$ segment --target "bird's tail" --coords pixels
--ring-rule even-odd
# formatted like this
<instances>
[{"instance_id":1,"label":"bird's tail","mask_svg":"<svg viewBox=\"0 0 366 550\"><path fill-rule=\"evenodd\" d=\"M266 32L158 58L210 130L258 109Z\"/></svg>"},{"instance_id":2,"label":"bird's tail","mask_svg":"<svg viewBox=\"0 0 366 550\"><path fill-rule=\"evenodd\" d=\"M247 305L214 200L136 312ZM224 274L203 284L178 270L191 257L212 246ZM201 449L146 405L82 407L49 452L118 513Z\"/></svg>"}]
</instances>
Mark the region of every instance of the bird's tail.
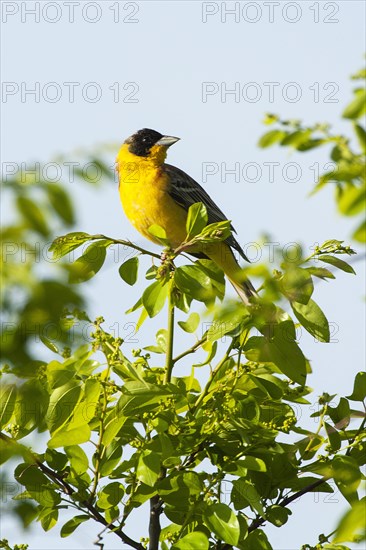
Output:
<instances>
[{"instance_id":1,"label":"bird's tail","mask_svg":"<svg viewBox=\"0 0 366 550\"><path fill-rule=\"evenodd\" d=\"M229 280L233 286L242 301L246 305L253 303L253 299L257 298L258 295L255 289L250 280L246 278L240 281L234 279L229 276Z\"/></svg>"},{"instance_id":2,"label":"bird's tail","mask_svg":"<svg viewBox=\"0 0 366 550\"><path fill-rule=\"evenodd\" d=\"M250 280L245 276L243 271L237 261L231 248L225 243L215 243L215 245L211 246L207 255L211 259L222 268L227 278L231 283L245 305L248 305L254 302L258 295Z\"/></svg>"}]
</instances>

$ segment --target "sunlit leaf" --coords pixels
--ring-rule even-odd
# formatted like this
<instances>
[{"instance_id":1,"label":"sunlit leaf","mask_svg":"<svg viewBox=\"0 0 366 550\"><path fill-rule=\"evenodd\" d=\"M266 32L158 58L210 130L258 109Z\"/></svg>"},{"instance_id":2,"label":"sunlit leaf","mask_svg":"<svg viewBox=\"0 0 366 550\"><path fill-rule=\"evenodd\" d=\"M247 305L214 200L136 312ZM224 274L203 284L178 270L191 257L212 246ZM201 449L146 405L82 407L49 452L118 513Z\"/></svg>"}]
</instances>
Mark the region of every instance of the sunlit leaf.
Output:
<instances>
[{"instance_id":1,"label":"sunlit leaf","mask_svg":"<svg viewBox=\"0 0 366 550\"><path fill-rule=\"evenodd\" d=\"M90 235L84 232L74 232L68 234L64 236L58 237L54 240L49 249L53 256L53 259L59 259L65 255L79 247L90 239Z\"/></svg>"},{"instance_id":2,"label":"sunlit leaf","mask_svg":"<svg viewBox=\"0 0 366 550\"><path fill-rule=\"evenodd\" d=\"M365 513L366 499L364 498L359 501L354 503L351 509L347 511L345 515L342 518L338 526L334 540L335 543L357 541L359 536L364 540L366 537L366 530Z\"/></svg>"},{"instance_id":3,"label":"sunlit leaf","mask_svg":"<svg viewBox=\"0 0 366 550\"><path fill-rule=\"evenodd\" d=\"M320 307L310 298L307 304L303 304L296 302L291 302L291 306L297 318L303 327L313 336L318 340L322 342L329 342L330 338L330 333L328 321Z\"/></svg>"},{"instance_id":4,"label":"sunlit leaf","mask_svg":"<svg viewBox=\"0 0 366 550\"><path fill-rule=\"evenodd\" d=\"M199 531L188 533L188 534L184 536L177 542L171 546L171 550L209 550L209 541L206 535Z\"/></svg>"},{"instance_id":5,"label":"sunlit leaf","mask_svg":"<svg viewBox=\"0 0 366 550\"><path fill-rule=\"evenodd\" d=\"M309 272L302 268L292 268L285 272L280 282L282 291L291 302L295 301L304 304L308 303L313 292L313 283L312 278Z\"/></svg>"},{"instance_id":6,"label":"sunlit leaf","mask_svg":"<svg viewBox=\"0 0 366 550\"><path fill-rule=\"evenodd\" d=\"M239 540L240 532L240 528L238 520L233 511L226 504L220 503L216 503L208 506L205 512L204 517L205 524L211 529L220 540L232 545L237 545Z\"/></svg>"},{"instance_id":7,"label":"sunlit leaf","mask_svg":"<svg viewBox=\"0 0 366 550\"><path fill-rule=\"evenodd\" d=\"M328 255L323 255L323 254L318 257L322 261L330 264L345 272L355 274L354 270L349 264L337 257Z\"/></svg>"},{"instance_id":8,"label":"sunlit leaf","mask_svg":"<svg viewBox=\"0 0 366 550\"><path fill-rule=\"evenodd\" d=\"M17 205L19 210L28 222L30 226L30 228L37 232L43 236L48 236L50 231L48 224L43 211L33 200L27 197L23 196L19 196L17 199Z\"/></svg>"},{"instance_id":9,"label":"sunlit leaf","mask_svg":"<svg viewBox=\"0 0 366 550\"><path fill-rule=\"evenodd\" d=\"M137 256L127 259L119 268L119 273L121 277L125 282L131 286L135 284L137 280L139 260Z\"/></svg>"},{"instance_id":10,"label":"sunlit leaf","mask_svg":"<svg viewBox=\"0 0 366 550\"><path fill-rule=\"evenodd\" d=\"M354 385L352 394L347 398L354 401L364 401L366 397L366 372L362 371L357 373L354 381Z\"/></svg>"},{"instance_id":11,"label":"sunlit leaf","mask_svg":"<svg viewBox=\"0 0 366 550\"><path fill-rule=\"evenodd\" d=\"M136 472L136 476L138 480L142 482L151 487L154 486L160 474L160 470L161 466L159 456L155 453L149 450L144 450L140 453Z\"/></svg>"},{"instance_id":12,"label":"sunlit leaf","mask_svg":"<svg viewBox=\"0 0 366 550\"><path fill-rule=\"evenodd\" d=\"M168 289L168 284L162 285L161 281L155 281L149 286L144 290L142 297L142 303L149 316L151 318L156 316L161 310L164 306L167 297Z\"/></svg>"},{"instance_id":13,"label":"sunlit leaf","mask_svg":"<svg viewBox=\"0 0 366 550\"><path fill-rule=\"evenodd\" d=\"M186 332L191 333L195 332L198 326L200 321L200 317L198 313L194 312L192 312L186 321L178 321L178 325Z\"/></svg>"},{"instance_id":14,"label":"sunlit leaf","mask_svg":"<svg viewBox=\"0 0 366 550\"><path fill-rule=\"evenodd\" d=\"M351 103L346 107L342 114L343 118L357 119L365 112L366 108L366 91L364 88L360 88L354 91L355 97Z\"/></svg>"},{"instance_id":15,"label":"sunlit leaf","mask_svg":"<svg viewBox=\"0 0 366 550\"><path fill-rule=\"evenodd\" d=\"M69 283L80 283L88 280L95 276L103 265L106 257L106 249L112 242L105 240L100 240L89 245L83 255L76 260L69 268L70 273L69 278Z\"/></svg>"},{"instance_id":16,"label":"sunlit leaf","mask_svg":"<svg viewBox=\"0 0 366 550\"><path fill-rule=\"evenodd\" d=\"M62 527L60 532L61 538L64 538L70 536L80 524L90 519L91 518L87 515L77 515L65 523Z\"/></svg>"},{"instance_id":17,"label":"sunlit leaf","mask_svg":"<svg viewBox=\"0 0 366 550\"><path fill-rule=\"evenodd\" d=\"M260 139L258 143L259 147L265 148L270 146L280 141L286 136L286 132L276 129L277 130L272 130L264 134Z\"/></svg>"},{"instance_id":18,"label":"sunlit leaf","mask_svg":"<svg viewBox=\"0 0 366 550\"><path fill-rule=\"evenodd\" d=\"M55 211L58 215L67 225L71 225L75 223L75 219L74 208L71 200L69 195L62 186L57 184L48 182L46 188L48 195L50 203Z\"/></svg>"},{"instance_id":19,"label":"sunlit leaf","mask_svg":"<svg viewBox=\"0 0 366 550\"><path fill-rule=\"evenodd\" d=\"M189 240L193 237L199 234L207 224L208 218L206 206L202 202L198 202L189 207L186 223L186 227L187 235L186 240Z\"/></svg>"}]
</instances>

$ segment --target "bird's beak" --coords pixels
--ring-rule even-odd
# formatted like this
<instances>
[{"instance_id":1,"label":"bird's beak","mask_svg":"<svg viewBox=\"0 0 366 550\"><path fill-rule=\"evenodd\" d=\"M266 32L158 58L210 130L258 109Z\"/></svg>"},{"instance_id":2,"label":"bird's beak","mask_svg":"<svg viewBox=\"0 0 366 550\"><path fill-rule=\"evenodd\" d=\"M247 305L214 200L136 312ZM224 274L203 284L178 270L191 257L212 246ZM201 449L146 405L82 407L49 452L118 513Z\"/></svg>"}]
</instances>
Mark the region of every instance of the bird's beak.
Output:
<instances>
[{"instance_id":1,"label":"bird's beak","mask_svg":"<svg viewBox=\"0 0 366 550\"><path fill-rule=\"evenodd\" d=\"M156 142L156 145L163 146L167 148L174 144L175 143L180 140L180 138L171 136L163 136L161 139Z\"/></svg>"}]
</instances>

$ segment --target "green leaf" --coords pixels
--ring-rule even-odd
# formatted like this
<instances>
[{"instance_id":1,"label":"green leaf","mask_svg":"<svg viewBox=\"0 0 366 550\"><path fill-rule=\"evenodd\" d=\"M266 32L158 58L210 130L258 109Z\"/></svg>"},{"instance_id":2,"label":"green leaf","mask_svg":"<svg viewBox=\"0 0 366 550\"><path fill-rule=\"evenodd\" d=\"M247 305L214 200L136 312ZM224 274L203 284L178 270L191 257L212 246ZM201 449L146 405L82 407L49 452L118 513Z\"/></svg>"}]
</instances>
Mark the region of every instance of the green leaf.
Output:
<instances>
[{"instance_id":1,"label":"green leaf","mask_svg":"<svg viewBox=\"0 0 366 550\"><path fill-rule=\"evenodd\" d=\"M177 542L171 546L171 550L209 550L209 541L206 535L198 530L193 532L189 533L183 537Z\"/></svg>"},{"instance_id":2,"label":"green leaf","mask_svg":"<svg viewBox=\"0 0 366 550\"><path fill-rule=\"evenodd\" d=\"M120 515L120 511L118 506L114 506L116 507L113 507L106 509L104 513L106 521L110 524L111 523L116 520L117 520Z\"/></svg>"},{"instance_id":3,"label":"green leaf","mask_svg":"<svg viewBox=\"0 0 366 550\"><path fill-rule=\"evenodd\" d=\"M303 142L297 146L297 150L301 152L305 152L314 148L318 147L323 144L327 141L323 139L310 139L307 141Z\"/></svg>"},{"instance_id":4,"label":"green leaf","mask_svg":"<svg viewBox=\"0 0 366 550\"><path fill-rule=\"evenodd\" d=\"M329 442L329 444L333 452L335 452L339 450L341 446L342 440L341 442L341 437L338 431L332 426L326 422L324 422L324 426L326 430Z\"/></svg>"},{"instance_id":5,"label":"green leaf","mask_svg":"<svg viewBox=\"0 0 366 550\"><path fill-rule=\"evenodd\" d=\"M118 404L118 414L132 415L135 416L140 411L149 410L153 404L161 403L165 400L172 398L172 394L171 387L164 386L156 384L150 384L146 382L130 381L125 383L122 389L123 394L120 398Z\"/></svg>"},{"instance_id":6,"label":"green leaf","mask_svg":"<svg viewBox=\"0 0 366 550\"><path fill-rule=\"evenodd\" d=\"M48 508L58 505L60 503L61 499L60 495L56 492L57 486L52 483L38 468L36 465L32 464L22 463L17 466L14 473L15 479L21 484L25 486L31 498L35 499L40 504Z\"/></svg>"},{"instance_id":7,"label":"green leaf","mask_svg":"<svg viewBox=\"0 0 366 550\"><path fill-rule=\"evenodd\" d=\"M343 429L349 425L350 419L351 414L350 407L348 400L342 397L339 401L337 407L332 407L328 404L327 412L330 417L335 425L337 429Z\"/></svg>"},{"instance_id":8,"label":"green leaf","mask_svg":"<svg viewBox=\"0 0 366 550\"><path fill-rule=\"evenodd\" d=\"M272 546L271 546L265 533L262 530L258 529L248 534L248 536L241 545L241 550L273 550Z\"/></svg>"},{"instance_id":9,"label":"green leaf","mask_svg":"<svg viewBox=\"0 0 366 550\"><path fill-rule=\"evenodd\" d=\"M49 339L46 337L42 335L41 334L40 339L45 346L51 351L57 354L59 354L59 350L57 346Z\"/></svg>"},{"instance_id":10,"label":"green leaf","mask_svg":"<svg viewBox=\"0 0 366 550\"><path fill-rule=\"evenodd\" d=\"M268 470L265 463L262 459L248 455L243 458L237 461L243 467L249 470L256 471L264 472Z\"/></svg>"},{"instance_id":11,"label":"green leaf","mask_svg":"<svg viewBox=\"0 0 366 550\"><path fill-rule=\"evenodd\" d=\"M251 456L247 456L242 459L237 459L233 462L225 466L225 471L230 474L235 474L241 476L247 475L247 470L264 472L268 471L265 462L261 459ZM247 505L248 503L244 504Z\"/></svg>"},{"instance_id":12,"label":"green leaf","mask_svg":"<svg viewBox=\"0 0 366 550\"><path fill-rule=\"evenodd\" d=\"M165 229L160 226L157 224L153 224L148 228L148 232L160 243L167 246L169 245L169 242L167 238Z\"/></svg>"},{"instance_id":13,"label":"green leaf","mask_svg":"<svg viewBox=\"0 0 366 550\"><path fill-rule=\"evenodd\" d=\"M66 365L56 360L52 360L47 366L46 372L47 378L50 388L54 389L58 387L62 386L71 380L75 375L75 371L74 364Z\"/></svg>"},{"instance_id":14,"label":"green leaf","mask_svg":"<svg viewBox=\"0 0 366 550\"><path fill-rule=\"evenodd\" d=\"M109 414L105 422L105 427L102 440L103 445L108 446L113 440L125 423L127 418L114 409L109 413Z\"/></svg>"},{"instance_id":15,"label":"green leaf","mask_svg":"<svg viewBox=\"0 0 366 550\"><path fill-rule=\"evenodd\" d=\"M360 125L358 124L354 124L355 133L356 133L360 146L363 152L366 153L366 132L364 128Z\"/></svg>"},{"instance_id":16,"label":"green leaf","mask_svg":"<svg viewBox=\"0 0 366 550\"><path fill-rule=\"evenodd\" d=\"M40 207L32 200L27 197L22 196L18 196L17 201L17 205L19 210L24 217L29 223L31 228L43 236L48 236L50 231L45 217Z\"/></svg>"},{"instance_id":17,"label":"green leaf","mask_svg":"<svg viewBox=\"0 0 366 550\"><path fill-rule=\"evenodd\" d=\"M78 382L71 381L55 389L50 396L50 404L46 416L47 424L51 433L53 433L62 427L72 416L74 410L82 395L82 390Z\"/></svg>"},{"instance_id":18,"label":"green leaf","mask_svg":"<svg viewBox=\"0 0 366 550\"><path fill-rule=\"evenodd\" d=\"M138 257L136 256L127 260L121 265L119 269L119 273L121 277L125 282L131 286L135 284L137 280L139 261Z\"/></svg>"},{"instance_id":19,"label":"green leaf","mask_svg":"<svg viewBox=\"0 0 366 550\"><path fill-rule=\"evenodd\" d=\"M142 297L142 303L148 314L150 318L155 317L161 310L164 306L167 297L168 291L168 284L162 285L161 281L155 281L144 290Z\"/></svg>"},{"instance_id":20,"label":"green leaf","mask_svg":"<svg viewBox=\"0 0 366 550\"><path fill-rule=\"evenodd\" d=\"M49 249L52 254L53 259L59 259L70 252L76 249L89 240L91 236L89 234L82 232L74 232L68 234L64 236L58 237L54 240Z\"/></svg>"},{"instance_id":21,"label":"green leaf","mask_svg":"<svg viewBox=\"0 0 366 550\"><path fill-rule=\"evenodd\" d=\"M363 221L354 232L352 236L353 239L359 242L364 243L366 242L366 221Z\"/></svg>"},{"instance_id":22,"label":"green leaf","mask_svg":"<svg viewBox=\"0 0 366 550\"><path fill-rule=\"evenodd\" d=\"M320 307L311 299L310 299L307 304L303 304L295 302L291 302L291 306L297 318L303 327L313 336L319 341L324 342L329 342L330 338L330 333L328 321Z\"/></svg>"},{"instance_id":23,"label":"green leaf","mask_svg":"<svg viewBox=\"0 0 366 550\"><path fill-rule=\"evenodd\" d=\"M220 242L225 240L230 237L232 228L231 227L231 220L225 220L220 222L216 222L208 225L202 230L201 234L194 239L201 243L211 243Z\"/></svg>"},{"instance_id":24,"label":"green leaf","mask_svg":"<svg viewBox=\"0 0 366 550\"><path fill-rule=\"evenodd\" d=\"M68 457L64 454L52 449L47 449L44 456L47 463L53 470L59 471L64 470L68 462Z\"/></svg>"},{"instance_id":25,"label":"green leaf","mask_svg":"<svg viewBox=\"0 0 366 550\"><path fill-rule=\"evenodd\" d=\"M122 455L122 445L119 439L117 439L107 446L105 453L102 457L100 461L100 474L102 477L110 475L113 470L117 467L120 462Z\"/></svg>"},{"instance_id":26,"label":"green leaf","mask_svg":"<svg viewBox=\"0 0 366 550\"><path fill-rule=\"evenodd\" d=\"M296 148L303 143L308 141L311 134L312 133L310 129L305 129L307 130L297 130L293 133L287 134L281 142L281 146L291 146L295 148Z\"/></svg>"},{"instance_id":27,"label":"green leaf","mask_svg":"<svg viewBox=\"0 0 366 550\"><path fill-rule=\"evenodd\" d=\"M186 332L191 333L195 332L198 326L200 321L200 317L198 313L194 312L190 314L190 315L186 321L178 321L178 325Z\"/></svg>"},{"instance_id":28,"label":"green leaf","mask_svg":"<svg viewBox=\"0 0 366 550\"><path fill-rule=\"evenodd\" d=\"M245 354L248 359L253 361L266 363L270 362L275 364L281 372L300 385L304 385L306 380L306 360L300 348L293 338L292 332L293 322L286 321L275 327L274 336L270 341L264 337L258 337L254 336L248 339L244 347Z\"/></svg>"},{"instance_id":29,"label":"green leaf","mask_svg":"<svg viewBox=\"0 0 366 550\"><path fill-rule=\"evenodd\" d=\"M337 257L328 255L319 255L319 260L330 264L345 272L355 274L354 270L349 264Z\"/></svg>"},{"instance_id":30,"label":"green leaf","mask_svg":"<svg viewBox=\"0 0 366 550\"><path fill-rule=\"evenodd\" d=\"M187 265L179 267L175 270L174 277L175 284L183 293L187 294L197 300L205 302L213 298L214 295L212 285L209 276L196 264L194 265Z\"/></svg>"},{"instance_id":31,"label":"green leaf","mask_svg":"<svg viewBox=\"0 0 366 550\"><path fill-rule=\"evenodd\" d=\"M153 487L158 479L160 472L161 468L160 459L156 452L153 452L149 450L143 450L140 454L136 471L136 478L140 481L151 487Z\"/></svg>"},{"instance_id":32,"label":"green leaf","mask_svg":"<svg viewBox=\"0 0 366 550\"><path fill-rule=\"evenodd\" d=\"M241 477L232 481L233 488L231 494L231 499L236 509L240 510L249 506L256 512L260 515L264 517L265 513L261 500L260 496L254 485L249 481L243 477Z\"/></svg>"},{"instance_id":33,"label":"green leaf","mask_svg":"<svg viewBox=\"0 0 366 550\"><path fill-rule=\"evenodd\" d=\"M86 454L82 448L77 445L74 445L65 447L65 453L69 459L71 468L77 475L81 474L87 470L89 466L88 458Z\"/></svg>"},{"instance_id":34,"label":"green leaf","mask_svg":"<svg viewBox=\"0 0 366 550\"><path fill-rule=\"evenodd\" d=\"M23 437L33 430L38 426L42 427L44 430L44 420L49 404L49 395L41 381L35 378L31 378L18 387L18 397L17 399L15 413L13 422L19 426L18 431L18 437Z\"/></svg>"},{"instance_id":35,"label":"green leaf","mask_svg":"<svg viewBox=\"0 0 366 550\"><path fill-rule=\"evenodd\" d=\"M342 518L337 528L337 531L333 542L337 543L344 542L356 542L360 537L362 541L366 538L365 523L365 513L366 499L364 498L353 504L352 508L346 512L346 513Z\"/></svg>"},{"instance_id":36,"label":"green leaf","mask_svg":"<svg viewBox=\"0 0 366 550\"><path fill-rule=\"evenodd\" d=\"M198 202L189 207L186 223L186 227L187 235L186 240L189 241L193 237L201 233L201 232L207 224L208 220L207 210L205 205L201 202Z\"/></svg>"},{"instance_id":37,"label":"green leaf","mask_svg":"<svg viewBox=\"0 0 366 550\"><path fill-rule=\"evenodd\" d=\"M155 339L156 337L157 347L158 347L165 353L167 349L167 347L168 331L165 329L159 329L156 334Z\"/></svg>"},{"instance_id":38,"label":"green leaf","mask_svg":"<svg viewBox=\"0 0 366 550\"><path fill-rule=\"evenodd\" d=\"M15 384L10 385L2 385L0 389L0 427L6 426L10 420L13 415L17 396L17 390Z\"/></svg>"},{"instance_id":39,"label":"green leaf","mask_svg":"<svg viewBox=\"0 0 366 550\"><path fill-rule=\"evenodd\" d=\"M266 113L264 118L263 123L266 125L270 125L278 121L279 121L279 117L277 115L270 113Z\"/></svg>"},{"instance_id":40,"label":"green leaf","mask_svg":"<svg viewBox=\"0 0 366 550\"><path fill-rule=\"evenodd\" d=\"M80 524L90 519L91 518L87 515L77 515L63 525L60 531L61 538L65 538L72 534Z\"/></svg>"},{"instance_id":41,"label":"green leaf","mask_svg":"<svg viewBox=\"0 0 366 550\"><path fill-rule=\"evenodd\" d=\"M360 401L362 402L366 397L366 372L362 371L357 373L354 381L354 385L352 394L346 398L355 401Z\"/></svg>"},{"instance_id":42,"label":"green leaf","mask_svg":"<svg viewBox=\"0 0 366 550\"><path fill-rule=\"evenodd\" d=\"M309 301L314 289L311 275L308 271L302 268L292 268L285 272L281 280L281 289L283 293L291 302L293 301L305 304Z\"/></svg>"},{"instance_id":43,"label":"green leaf","mask_svg":"<svg viewBox=\"0 0 366 550\"><path fill-rule=\"evenodd\" d=\"M80 283L88 280L95 276L103 265L106 257L106 247L110 246L111 241L105 240L100 240L89 245L85 252L69 267L70 272L69 279L69 283Z\"/></svg>"},{"instance_id":44,"label":"green leaf","mask_svg":"<svg viewBox=\"0 0 366 550\"><path fill-rule=\"evenodd\" d=\"M287 134L282 130L281 130L275 129L277 130L272 130L264 134L260 139L258 143L259 147L264 148L268 147L282 140Z\"/></svg>"},{"instance_id":45,"label":"green leaf","mask_svg":"<svg viewBox=\"0 0 366 550\"><path fill-rule=\"evenodd\" d=\"M91 434L91 430L88 424L80 425L74 428L73 429L72 425L63 427L56 432L48 442L47 444L49 448L55 448L62 447L70 445L77 445L88 442L90 439Z\"/></svg>"},{"instance_id":46,"label":"green leaf","mask_svg":"<svg viewBox=\"0 0 366 550\"><path fill-rule=\"evenodd\" d=\"M288 509L282 506L274 505L268 507L266 511L266 519L270 522L277 527L280 527L285 524L288 520L289 514L290 516L292 512Z\"/></svg>"},{"instance_id":47,"label":"green leaf","mask_svg":"<svg viewBox=\"0 0 366 550\"><path fill-rule=\"evenodd\" d=\"M37 520L41 522L42 527L46 532L53 528L56 524L58 519L59 512L58 514L58 509L48 508L43 508L38 515L38 516Z\"/></svg>"},{"instance_id":48,"label":"green leaf","mask_svg":"<svg viewBox=\"0 0 366 550\"><path fill-rule=\"evenodd\" d=\"M343 187L338 197L338 208L340 212L344 215L349 216L353 216L359 214L365 210L366 198L366 192L365 185L361 186L357 186L352 184L349 184Z\"/></svg>"},{"instance_id":49,"label":"green leaf","mask_svg":"<svg viewBox=\"0 0 366 550\"><path fill-rule=\"evenodd\" d=\"M207 506L204 515L204 521L208 528L212 530L219 539L228 544L237 545L239 541L240 531L239 521L233 511L225 504L221 503L218 503Z\"/></svg>"},{"instance_id":50,"label":"green leaf","mask_svg":"<svg viewBox=\"0 0 366 550\"><path fill-rule=\"evenodd\" d=\"M122 484L118 482L112 482L105 486L98 494L97 506L104 510L111 508L119 504L123 497L124 493L124 489Z\"/></svg>"},{"instance_id":51,"label":"green leaf","mask_svg":"<svg viewBox=\"0 0 366 550\"><path fill-rule=\"evenodd\" d=\"M325 280L326 278L335 279L335 277L333 273L327 269L326 268L318 267L310 266L312 267L305 268L310 274L322 279Z\"/></svg>"},{"instance_id":52,"label":"green leaf","mask_svg":"<svg viewBox=\"0 0 366 550\"><path fill-rule=\"evenodd\" d=\"M217 351L217 342L207 341L202 345L202 349L203 349L208 352L207 353L207 357L202 362L193 364L193 367L201 367L211 363L211 362L215 356Z\"/></svg>"},{"instance_id":53,"label":"green leaf","mask_svg":"<svg viewBox=\"0 0 366 550\"><path fill-rule=\"evenodd\" d=\"M338 488L351 505L358 500L357 489L361 481L362 475L359 467L356 461L352 457L338 455L333 458L332 464L333 478Z\"/></svg>"},{"instance_id":54,"label":"green leaf","mask_svg":"<svg viewBox=\"0 0 366 550\"><path fill-rule=\"evenodd\" d=\"M212 285L218 298L221 300L224 298L225 292L225 276L223 271L214 261L207 259L200 259L195 262L195 265L199 266L204 273L209 276Z\"/></svg>"},{"instance_id":55,"label":"green leaf","mask_svg":"<svg viewBox=\"0 0 366 550\"><path fill-rule=\"evenodd\" d=\"M366 107L366 89L361 88L354 91L355 97L351 103L346 107L342 114L344 118L352 119L356 119L360 118L365 111Z\"/></svg>"},{"instance_id":56,"label":"green leaf","mask_svg":"<svg viewBox=\"0 0 366 550\"><path fill-rule=\"evenodd\" d=\"M130 308L124 313L128 314L131 313L142 307L143 307L142 298L139 298L137 302Z\"/></svg>"},{"instance_id":57,"label":"green leaf","mask_svg":"<svg viewBox=\"0 0 366 550\"><path fill-rule=\"evenodd\" d=\"M46 188L48 193L49 201L55 211L64 222L68 225L73 225L75 222L75 218L73 206L72 202L68 194L61 186L54 183L48 183Z\"/></svg>"}]
</instances>

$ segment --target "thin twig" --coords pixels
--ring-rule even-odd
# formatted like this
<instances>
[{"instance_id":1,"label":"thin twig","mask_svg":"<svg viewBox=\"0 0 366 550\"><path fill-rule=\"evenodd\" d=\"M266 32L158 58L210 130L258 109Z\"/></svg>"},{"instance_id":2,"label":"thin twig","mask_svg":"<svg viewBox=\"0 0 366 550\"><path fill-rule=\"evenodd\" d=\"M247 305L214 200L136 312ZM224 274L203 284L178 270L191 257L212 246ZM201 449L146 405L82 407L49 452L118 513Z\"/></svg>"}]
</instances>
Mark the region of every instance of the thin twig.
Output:
<instances>
[{"instance_id":1,"label":"thin twig","mask_svg":"<svg viewBox=\"0 0 366 550\"><path fill-rule=\"evenodd\" d=\"M190 348L178 355L174 358L172 360L173 364L174 364L186 356L195 352L200 346L206 342L207 338L207 333L204 333L206 334L193 345Z\"/></svg>"},{"instance_id":2,"label":"thin twig","mask_svg":"<svg viewBox=\"0 0 366 550\"><path fill-rule=\"evenodd\" d=\"M98 240L103 239L108 240L114 243L114 244L118 244L126 246L130 248L132 248L144 255L148 255L152 257L156 258L160 260L162 255L147 250L135 244L128 240L124 240L112 238L104 235L102 234L97 234L95 235L91 235L89 236L89 240Z\"/></svg>"},{"instance_id":3,"label":"thin twig","mask_svg":"<svg viewBox=\"0 0 366 550\"><path fill-rule=\"evenodd\" d=\"M119 537L123 542L136 550L145 550L143 545L132 539L127 535L117 526L108 522L91 503L86 500L80 502L80 507L83 509L87 509L91 517L106 527L107 527ZM28 457L32 457L33 463L37 467L49 478L58 485L58 486L66 495L71 496L76 492L74 489L61 475L49 468L39 460L35 454L28 450ZM8 444L14 444L14 441L9 437L2 433L1 432L0 438Z\"/></svg>"},{"instance_id":4,"label":"thin twig","mask_svg":"<svg viewBox=\"0 0 366 550\"><path fill-rule=\"evenodd\" d=\"M175 310L173 301L172 296L172 291L173 289L172 282L169 283L168 298L168 316L167 339L167 349L166 354L165 373L164 384L169 383L171 379L173 367L174 366L173 357L174 326L174 314Z\"/></svg>"},{"instance_id":5,"label":"thin twig","mask_svg":"<svg viewBox=\"0 0 366 550\"><path fill-rule=\"evenodd\" d=\"M311 484L295 493L291 496L283 499L278 505L280 506L285 507L305 494L310 492L324 483L331 478L328 476L324 476ZM253 531L263 524L266 520L262 517L258 518L252 522L248 529L249 533ZM222 550L228 550L228 548L224 549Z\"/></svg>"}]
</instances>

